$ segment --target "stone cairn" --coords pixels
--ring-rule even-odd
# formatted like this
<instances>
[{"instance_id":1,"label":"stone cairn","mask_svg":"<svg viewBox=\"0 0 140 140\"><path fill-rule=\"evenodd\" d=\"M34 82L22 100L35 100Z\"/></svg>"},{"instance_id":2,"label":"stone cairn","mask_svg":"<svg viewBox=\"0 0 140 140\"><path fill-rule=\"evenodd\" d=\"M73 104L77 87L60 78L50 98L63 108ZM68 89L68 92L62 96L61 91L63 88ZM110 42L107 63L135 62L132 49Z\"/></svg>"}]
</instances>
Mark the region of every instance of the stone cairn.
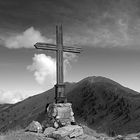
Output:
<instances>
[{"instance_id":1,"label":"stone cairn","mask_svg":"<svg viewBox=\"0 0 140 140\"><path fill-rule=\"evenodd\" d=\"M75 125L74 114L72 110L71 103L66 103L65 88L64 80L63 67L63 52L75 53L79 53L81 52L81 48L72 47L63 45L63 32L62 25L57 25L56 28L56 44L41 43L39 42L34 45L36 49L47 50L55 51L56 53L56 62L57 60L56 66L57 74L56 79L57 82L55 86L55 93L56 91L55 101L56 103L49 104L49 105L47 108L46 128L44 132L45 135L60 140L58 139L62 140L62 138L67 137L71 138L73 137L77 137L83 134L83 130L81 126ZM29 127L31 125L33 129L35 125L37 133L39 131L40 133L40 127L36 125L38 125L38 123L33 122L32 126L30 123ZM30 130L28 126L27 129L26 130Z\"/></svg>"},{"instance_id":2,"label":"stone cairn","mask_svg":"<svg viewBox=\"0 0 140 140\"><path fill-rule=\"evenodd\" d=\"M74 114L71 105L71 103L51 103L53 104L49 104L47 108L47 118L46 116L45 124L42 125L38 122L34 121L24 130L32 132L41 133L46 137L51 138L53 138L57 140L66 140L79 137L79 136L83 135L83 128L81 126L77 125L74 118Z\"/></svg>"}]
</instances>

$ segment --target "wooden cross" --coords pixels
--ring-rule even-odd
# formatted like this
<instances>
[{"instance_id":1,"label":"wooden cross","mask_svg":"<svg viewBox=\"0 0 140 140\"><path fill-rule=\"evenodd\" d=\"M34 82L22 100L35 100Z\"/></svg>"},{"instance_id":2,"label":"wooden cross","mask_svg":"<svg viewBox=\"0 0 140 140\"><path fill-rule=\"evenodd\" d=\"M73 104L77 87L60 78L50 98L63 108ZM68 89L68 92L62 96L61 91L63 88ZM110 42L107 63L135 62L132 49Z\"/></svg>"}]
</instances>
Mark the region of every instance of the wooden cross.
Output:
<instances>
[{"instance_id":1,"label":"wooden cross","mask_svg":"<svg viewBox=\"0 0 140 140\"><path fill-rule=\"evenodd\" d=\"M37 43L34 45L36 49L48 50L55 51L56 51L56 66L57 70L56 68L57 74L56 72L57 76L57 82L55 86L55 101L56 103L60 103L67 102L67 99L65 93L64 75L63 72L63 52L78 53L82 52L81 51L81 48L77 48L73 47L63 46L63 34L62 25L57 25L56 28L56 44L41 43Z\"/></svg>"}]
</instances>

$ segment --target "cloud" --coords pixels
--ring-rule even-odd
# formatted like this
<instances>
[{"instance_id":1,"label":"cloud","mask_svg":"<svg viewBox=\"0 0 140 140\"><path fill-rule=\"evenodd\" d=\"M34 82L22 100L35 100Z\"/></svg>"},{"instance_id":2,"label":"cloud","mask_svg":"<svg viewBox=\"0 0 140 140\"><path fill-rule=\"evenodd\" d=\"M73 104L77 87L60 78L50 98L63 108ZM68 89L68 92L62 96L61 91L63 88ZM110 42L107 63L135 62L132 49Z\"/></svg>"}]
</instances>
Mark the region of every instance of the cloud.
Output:
<instances>
[{"instance_id":1,"label":"cloud","mask_svg":"<svg viewBox=\"0 0 140 140\"><path fill-rule=\"evenodd\" d=\"M39 92L31 91L10 91L0 90L0 96L1 96L0 100L0 104L5 103L16 103L23 100L24 99L30 96L32 96L38 93Z\"/></svg>"},{"instance_id":2,"label":"cloud","mask_svg":"<svg viewBox=\"0 0 140 140\"><path fill-rule=\"evenodd\" d=\"M56 60L50 56L46 56L45 54L35 54L33 58L33 63L27 67L27 69L33 72L34 72L34 76L36 81L41 85L44 85L46 89L51 88L52 88L52 87L56 82ZM71 63L72 61L76 61L77 59L76 55L74 54L68 53L64 53L64 73L66 74L68 70L68 68L71 68Z\"/></svg>"},{"instance_id":3,"label":"cloud","mask_svg":"<svg viewBox=\"0 0 140 140\"><path fill-rule=\"evenodd\" d=\"M65 34L64 39L64 44L71 46L72 45L73 46L77 45L78 46L84 46L103 47L115 47L117 46L124 47L133 43L137 41L133 41L134 39L134 37L129 35L130 34L128 28L129 30L129 24L127 20L124 20L124 17L115 19L114 18L113 16L107 14L104 16L100 17L100 24L97 26L89 27L88 24L90 24L91 20L90 23L87 19L87 22L85 26L84 26L82 31L81 28L83 27L79 27L79 31L78 29L75 33L73 28L73 32L69 34ZM0 39L0 44L2 43L6 47L11 49L26 48L34 48L34 44L37 42L42 42L53 43L55 42L53 39L43 36L40 31L39 31L33 28L35 27L31 27L27 29L22 33L20 33L15 35L11 35L8 37L4 37L0 36L1 40ZM102 25L102 22L105 22L105 25ZM112 20L114 24L110 24ZM111 20L106 20L109 18ZM139 43L139 39L137 42Z\"/></svg>"},{"instance_id":4,"label":"cloud","mask_svg":"<svg viewBox=\"0 0 140 140\"><path fill-rule=\"evenodd\" d=\"M27 69L34 72L35 79L40 85L44 85L42 84L47 83L48 88L49 87L51 86L55 83L56 67L56 63L55 59L54 59L49 56L44 55L46 54L35 54L33 58L33 62L32 65L28 66Z\"/></svg>"},{"instance_id":5,"label":"cloud","mask_svg":"<svg viewBox=\"0 0 140 140\"><path fill-rule=\"evenodd\" d=\"M94 30L90 29L87 29L84 34L85 35L74 35L71 37L67 37L68 39L69 40L65 42L69 45L73 44L71 45L83 46L85 49L85 46L97 47L101 47L103 48L108 47L106 48L111 47L123 47L129 44L127 43L130 43L130 38L128 38L128 34L127 33L124 29L122 30L119 29L118 31L114 32L109 29L105 28L102 28Z\"/></svg>"},{"instance_id":6,"label":"cloud","mask_svg":"<svg viewBox=\"0 0 140 140\"><path fill-rule=\"evenodd\" d=\"M65 52L63 56L64 58L64 73L66 74L69 68L70 70L71 67L71 62L76 62L77 60L77 55L73 53L71 53Z\"/></svg>"},{"instance_id":7,"label":"cloud","mask_svg":"<svg viewBox=\"0 0 140 140\"><path fill-rule=\"evenodd\" d=\"M29 28L22 33L14 35L9 37L5 37L3 38L4 42L4 45L8 48L16 48L14 49L21 48L33 48L33 45L37 42L48 42L50 43L54 41L51 39L49 39L44 36L43 37L41 33L40 32L40 31L34 29L34 27L31 27Z\"/></svg>"},{"instance_id":8,"label":"cloud","mask_svg":"<svg viewBox=\"0 0 140 140\"><path fill-rule=\"evenodd\" d=\"M139 23L140 11L139 7L140 3L138 0L135 1L131 0L97 0L99 1L84 0L75 2L74 0L70 2L66 1L62 1L58 3L57 0L55 0L52 2L42 1L44 2L30 0L33 1L33 6L21 6L18 12L14 10L14 5L20 4L22 3L18 1L12 4L7 11L6 10L7 15L3 14L6 8L5 9L6 4L0 5L0 16L3 22L1 24L7 28L11 29L20 28L26 27L34 21L34 25L44 31L44 28L48 28L53 30L54 26L58 21L62 21L62 24L65 25L65 29L72 35L70 36L68 35L64 41L68 42L70 45L75 44L86 46L90 45L91 46L106 47L110 46L115 47L113 46L125 47L130 44L135 45L137 41L138 46L140 44L139 39L140 33L139 29L135 31L134 27L139 27ZM48 39L44 36L42 36L40 32L31 27L22 33L5 39L5 45L9 48L19 48L24 47L29 48L34 46L32 45L38 41L44 41L51 42L53 39ZM122 23L117 21L121 20L120 19L124 20ZM11 17L14 17L15 20L12 20ZM48 11L53 11L51 13ZM24 2L21 4L24 5Z\"/></svg>"}]
</instances>

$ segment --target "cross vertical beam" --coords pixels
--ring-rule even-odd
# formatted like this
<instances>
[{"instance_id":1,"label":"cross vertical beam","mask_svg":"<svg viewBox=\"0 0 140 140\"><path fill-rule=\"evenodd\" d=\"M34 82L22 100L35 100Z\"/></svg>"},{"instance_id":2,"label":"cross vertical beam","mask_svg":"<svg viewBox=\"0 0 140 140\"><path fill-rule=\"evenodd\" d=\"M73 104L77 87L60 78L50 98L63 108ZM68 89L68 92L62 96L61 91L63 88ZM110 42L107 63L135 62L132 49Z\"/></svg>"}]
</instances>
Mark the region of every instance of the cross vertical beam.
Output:
<instances>
[{"instance_id":1,"label":"cross vertical beam","mask_svg":"<svg viewBox=\"0 0 140 140\"><path fill-rule=\"evenodd\" d=\"M57 84L62 84L64 81L63 77L64 79L63 72L63 40L62 29L62 25L60 26L56 26L56 44L58 49L56 54L57 60L56 58L57 64Z\"/></svg>"},{"instance_id":2,"label":"cross vertical beam","mask_svg":"<svg viewBox=\"0 0 140 140\"><path fill-rule=\"evenodd\" d=\"M57 65L56 69L58 70L56 70L57 76L57 84L55 85L56 103L59 102L66 102L65 89L64 81L63 68L63 34L62 25L58 26L56 26L56 44L57 48L56 57L57 58L56 61Z\"/></svg>"},{"instance_id":3,"label":"cross vertical beam","mask_svg":"<svg viewBox=\"0 0 140 140\"><path fill-rule=\"evenodd\" d=\"M47 50L55 51L56 53L56 72L57 78L56 76L57 81L55 87L55 102L58 103L62 103L67 102L67 99L65 93L64 74L63 76L63 52L75 53L79 53L81 52L81 48L77 48L68 46L63 46L63 34L62 25L58 25L57 27L56 25L56 44L42 43L39 42L34 45L36 49Z\"/></svg>"}]
</instances>

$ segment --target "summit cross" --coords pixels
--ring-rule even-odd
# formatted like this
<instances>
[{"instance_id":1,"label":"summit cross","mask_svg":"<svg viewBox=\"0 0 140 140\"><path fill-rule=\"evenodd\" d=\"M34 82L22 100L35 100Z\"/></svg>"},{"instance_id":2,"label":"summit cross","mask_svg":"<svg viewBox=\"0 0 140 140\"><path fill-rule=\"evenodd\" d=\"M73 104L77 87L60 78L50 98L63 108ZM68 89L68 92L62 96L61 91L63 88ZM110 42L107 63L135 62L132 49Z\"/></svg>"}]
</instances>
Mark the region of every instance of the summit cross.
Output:
<instances>
[{"instance_id":1,"label":"summit cross","mask_svg":"<svg viewBox=\"0 0 140 140\"><path fill-rule=\"evenodd\" d=\"M67 99L65 93L64 75L63 70L63 52L78 53L82 52L81 51L81 48L77 48L68 46L64 46L63 43L63 32L62 25L57 25L56 28L56 44L42 43L39 42L34 45L36 49L47 50L55 51L56 53L56 77L57 81L55 87L55 102L58 103L66 103L67 101Z\"/></svg>"}]
</instances>

